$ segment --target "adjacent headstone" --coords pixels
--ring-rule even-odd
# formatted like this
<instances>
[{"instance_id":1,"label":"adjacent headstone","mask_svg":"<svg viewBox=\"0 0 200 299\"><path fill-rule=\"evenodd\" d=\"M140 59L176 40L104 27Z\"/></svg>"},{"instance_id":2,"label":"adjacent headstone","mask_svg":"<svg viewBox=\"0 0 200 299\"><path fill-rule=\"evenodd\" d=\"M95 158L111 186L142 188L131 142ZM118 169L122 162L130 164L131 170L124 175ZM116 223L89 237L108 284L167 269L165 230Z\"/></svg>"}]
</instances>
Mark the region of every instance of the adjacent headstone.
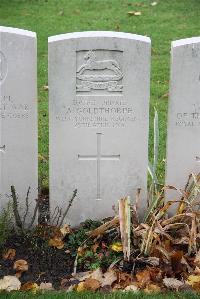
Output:
<instances>
[{"instance_id":1,"label":"adjacent headstone","mask_svg":"<svg viewBox=\"0 0 200 299\"><path fill-rule=\"evenodd\" d=\"M184 189L186 183L191 172L196 173L200 172L200 38L190 38L172 42L171 55L171 71L170 94L168 117L168 129L166 177L166 184L175 186L179 188ZM167 192L167 198L170 199L179 198L178 192Z\"/></svg>"},{"instance_id":2,"label":"adjacent headstone","mask_svg":"<svg viewBox=\"0 0 200 299\"><path fill-rule=\"evenodd\" d=\"M11 190L11 185L14 185L16 191L21 212L23 213L23 207L25 207L25 201L28 188L30 187L29 199L35 206L35 200L37 197L38 175L37 168L38 162L37 139L37 66L36 34L25 30L4 27L0 27L0 210L4 209L10 199Z\"/></svg>"},{"instance_id":3,"label":"adjacent headstone","mask_svg":"<svg viewBox=\"0 0 200 299\"><path fill-rule=\"evenodd\" d=\"M150 38L126 33L106 32L81 32L54 36L49 38L49 90L50 96L49 101L50 111L50 200L52 213L57 206L65 210L68 204L74 189L78 188L78 194L67 216L66 220L75 225L88 218L93 219L98 219L113 215L112 206L117 206L119 198L129 195L134 199L138 188L142 189L140 205L142 211L146 204L146 193L148 154L149 95L150 61Z\"/></svg>"}]
</instances>

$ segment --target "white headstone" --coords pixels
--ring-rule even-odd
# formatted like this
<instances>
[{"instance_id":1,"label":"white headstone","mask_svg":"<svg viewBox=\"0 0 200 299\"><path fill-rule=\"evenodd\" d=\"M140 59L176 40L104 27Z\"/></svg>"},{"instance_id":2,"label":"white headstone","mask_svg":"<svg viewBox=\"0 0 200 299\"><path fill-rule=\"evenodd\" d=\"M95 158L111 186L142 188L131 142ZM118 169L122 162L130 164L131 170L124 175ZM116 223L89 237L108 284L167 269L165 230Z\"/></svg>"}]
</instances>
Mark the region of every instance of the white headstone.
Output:
<instances>
[{"instance_id":1,"label":"white headstone","mask_svg":"<svg viewBox=\"0 0 200 299\"><path fill-rule=\"evenodd\" d=\"M4 27L0 27L0 209L5 208L10 198L11 190L11 185L14 185L18 198L19 203L21 208L25 207L25 200L28 188L30 187L29 200L33 202L37 197L37 192L38 176L37 171L38 167L37 134L37 55L36 34L25 30Z\"/></svg>"},{"instance_id":2,"label":"white headstone","mask_svg":"<svg viewBox=\"0 0 200 299\"><path fill-rule=\"evenodd\" d=\"M49 67L50 117L50 202L52 212L56 206L65 209L74 189L78 188L78 196L75 200L69 212L67 220L73 225L77 224L86 219L98 219L113 215L112 206L117 206L119 198L129 195L135 199L137 188L141 188L142 192L140 205L142 210L146 203L146 191L148 156L149 91L150 65L150 38L126 33L106 32L81 32L54 36L49 38Z\"/></svg>"},{"instance_id":3,"label":"white headstone","mask_svg":"<svg viewBox=\"0 0 200 299\"><path fill-rule=\"evenodd\" d=\"M171 71L170 94L168 117L168 129L166 177L166 184L175 186L179 188L184 189L186 183L191 172L197 173L200 172L200 37L198 38L191 38L172 42L171 55ZM178 193L170 191L167 195L168 199L172 199L177 198Z\"/></svg>"}]
</instances>

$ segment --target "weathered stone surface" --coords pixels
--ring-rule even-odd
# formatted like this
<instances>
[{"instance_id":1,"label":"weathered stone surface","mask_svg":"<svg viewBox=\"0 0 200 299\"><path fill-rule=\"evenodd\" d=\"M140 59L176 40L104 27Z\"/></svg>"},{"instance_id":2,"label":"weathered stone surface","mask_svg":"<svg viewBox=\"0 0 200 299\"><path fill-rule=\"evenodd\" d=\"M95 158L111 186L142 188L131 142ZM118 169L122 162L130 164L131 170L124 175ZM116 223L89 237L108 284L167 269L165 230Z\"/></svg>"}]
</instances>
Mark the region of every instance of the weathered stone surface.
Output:
<instances>
[{"instance_id":1,"label":"weathered stone surface","mask_svg":"<svg viewBox=\"0 0 200 299\"><path fill-rule=\"evenodd\" d=\"M179 188L184 189L186 183L189 175L191 172L198 173L200 170L200 93L200 38L190 38L172 42L171 57L171 72L170 93L170 97L168 115L168 131L166 169L166 184L173 185ZM177 192L170 192L167 193L168 200L178 196Z\"/></svg>"},{"instance_id":2,"label":"weathered stone surface","mask_svg":"<svg viewBox=\"0 0 200 299\"><path fill-rule=\"evenodd\" d=\"M38 175L37 170L38 168L37 133L37 63L36 34L25 30L4 27L0 27L0 209L5 208L10 198L10 186L14 185L18 196L18 200L21 208L25 205L25 200L28 188L31 187L29 197L32 202L37 198L37 193Z\"/></svg>"},{"instance_id":3,"label":"weathered stone surface","mask_svg":"<svg viewBox=\"0 0 200 299\"><path fill-rule=\"evenodd\" d=\"M148 155L149 84L150 70L150 38L126 33L106 32L83 32L54 36L49 38L49 88L50 96L49 101L50 111L50 200L52 212L57 205L62 208L66 207L74 189L78 188L78 194L68 215L67 221L74 225L88 218L103 218L113 215L112 206L117 204L120 198L129 195L134 200L137 188L142 188L140 207L142 211L146 204L145 196L146 190Z\"/></svg>"}]
</instances>

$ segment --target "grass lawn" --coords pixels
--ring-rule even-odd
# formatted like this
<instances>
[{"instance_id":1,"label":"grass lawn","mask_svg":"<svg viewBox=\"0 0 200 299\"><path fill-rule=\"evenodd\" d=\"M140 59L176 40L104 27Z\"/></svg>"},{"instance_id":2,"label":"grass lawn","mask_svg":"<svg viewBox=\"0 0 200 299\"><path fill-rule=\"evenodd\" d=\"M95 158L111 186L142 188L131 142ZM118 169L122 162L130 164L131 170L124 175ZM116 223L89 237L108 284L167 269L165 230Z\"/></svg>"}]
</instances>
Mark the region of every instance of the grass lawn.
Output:
<instances>
[{"instance_id":1,"label":"grass lawn","mask_svg":"<svg viewBox=\"0 0 200 299\"><path fill-rule=\"evenodd\" d=\"M9 294L7 293L0 293L0 299L35 299L33 298L42 299L77 299L81 298L86 299L135 299L186 299L195 299L200 298L200 296L192 294L193 293L181 293L169 294L163 295L165 294L157 295L147 295L142 293L136 294L129 293L125 294L120 293L122 294L116 293L111 295L89 294L66 293L52 293L37 295L37 296L33 294L27 293L15 293L17 292Z\"/></svg>"},{"instance_id":2,"label":"grass lawn","mask_svg":"<svg viewBox=\"0 0 200 299\"><path fill-rule=\"evenodd\" d=\"M48 36L69 32L89 30L106 30L130 32L151 37L152 41L152 58L151 91L150 136L149 148L150 160L152 156L153 132L153 107L156 107L159 113L160 127L160 148L159 159L158 176L162 182L164 178L164 166L166 138L167 104L168 101L170 44L172 40L195 36L200 36L200 0L157 0L158 4L155 6L151 6L152 0L8 0L0 0L0 25L22 28L29 30L36 31L38 35L38 93L39 115L39 151L40 155L39 174L42 185L48 185L48 92L44 90L44 86L48 85L47 72L47 40ZM141 11L142 16L129 16L128 12L132 10Z\"/></svg>"}]
</instances>

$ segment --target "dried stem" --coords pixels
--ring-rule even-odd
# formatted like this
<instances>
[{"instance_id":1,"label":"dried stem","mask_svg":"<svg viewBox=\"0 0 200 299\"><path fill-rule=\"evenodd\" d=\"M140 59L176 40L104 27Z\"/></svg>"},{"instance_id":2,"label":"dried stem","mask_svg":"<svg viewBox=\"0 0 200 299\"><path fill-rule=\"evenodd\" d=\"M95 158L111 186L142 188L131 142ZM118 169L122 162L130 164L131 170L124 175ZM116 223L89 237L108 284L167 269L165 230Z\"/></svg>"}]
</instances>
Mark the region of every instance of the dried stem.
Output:
<instances>
[{"instance_id":1,"label":"dried stem","mask_svg":"<svg viewBox=\"0 0 200 299\"><path fill-rule=\"evenodd\" d=\"M34 211L33 217L32 217L30 225L28 226L28 230L32 227L35 221L39 206L39 200L36 200L36 205Z\"/></svg>"},{"instance_id":2,"label":"dried stem","mask_svg":"<svg viewBox=\"0 0 200 299\"><path fill-rule=\"evenodd\" d=\"M26 219L28 212L29 208L29 204L28 200L29 200L30 186L29 186L26 197L26 201L25 199L26 203L26 209L23 220L23 224L22 224L24 228Z\"/></svg>"},{"instance_id":3,"label":"dried stem","mask_svg":"<svg viewBox=\"0 0 200 299\"><path fill-rule=\"evenodd\" d=\"M23 230L23 224L20 217L18 210L18 206L17 197L16 193L15 188L14 186L11 186L11 191L13 202L13 211L15 219L16 225L22 232Z\"/></svg>"},{"instance_id":4,"label":"dried stem","mask_svg":"<svg viewBox=\"0 0 200 299\"><path fill-rule=\"evenodd\" d=\"M77 190L76 188L73 192L72 198L70 200L66 210L64 213L62 218L59 224L59 227L61 227L64 221L64 220L68 213L70 208L71 208L73 202L77 194Z\"/></svg>"}]
</instances>

